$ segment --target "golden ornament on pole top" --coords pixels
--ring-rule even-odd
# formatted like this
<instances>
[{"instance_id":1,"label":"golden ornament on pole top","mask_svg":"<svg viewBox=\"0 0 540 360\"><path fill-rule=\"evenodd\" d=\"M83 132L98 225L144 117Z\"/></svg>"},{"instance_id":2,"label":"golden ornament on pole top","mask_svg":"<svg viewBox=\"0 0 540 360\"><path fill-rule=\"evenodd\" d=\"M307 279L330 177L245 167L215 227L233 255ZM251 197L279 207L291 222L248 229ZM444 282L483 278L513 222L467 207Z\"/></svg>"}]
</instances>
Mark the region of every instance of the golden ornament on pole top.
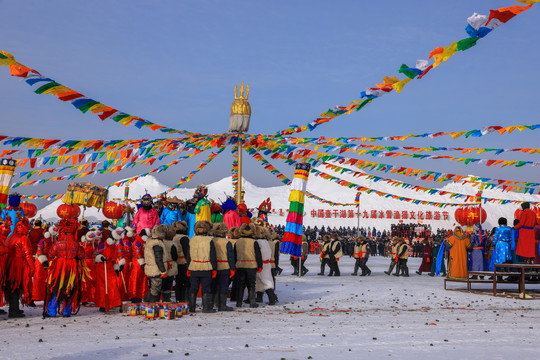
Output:
<instances>
[{"instance_id":1,"label":"golden ornament on pole top","mask_svg":"<svg viewBox=\"0 0 540 360\"><path fill-rule=\"evenodd\" d=\"M235 84L235 101L232 102L229 126L229 132L233 132L239 134L246 133L249 129L251 113L251 108L248 101L249 91L249 83L244 92L244 84L242 81L240 89L240 95L238 95L238 88ZM242 184L242 137L238 136L238 172L237 203L239 204L243 203Z\"/></svg>"}]
</instances>

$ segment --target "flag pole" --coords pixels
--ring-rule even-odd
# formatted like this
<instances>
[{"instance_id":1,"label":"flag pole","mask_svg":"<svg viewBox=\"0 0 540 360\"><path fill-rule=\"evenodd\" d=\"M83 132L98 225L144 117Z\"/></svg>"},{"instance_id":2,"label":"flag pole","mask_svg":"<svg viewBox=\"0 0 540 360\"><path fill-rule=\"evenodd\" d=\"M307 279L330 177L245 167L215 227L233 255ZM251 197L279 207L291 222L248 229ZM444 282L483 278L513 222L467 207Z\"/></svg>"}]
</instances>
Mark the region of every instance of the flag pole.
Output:
<instances>
[{"instance_id":1,"label":"flag pole","mask_svg":"<svg viewBox=\"0 0 540 360\"><path fill-rule=\"evenodd\" d=\"M356 206L357 206L357 227L356 236L359 237L359 233L360 219L360 215L359 211L360 205L360 193L358 193L357 196L358 202Z\"/></svg>"}]
</instances>

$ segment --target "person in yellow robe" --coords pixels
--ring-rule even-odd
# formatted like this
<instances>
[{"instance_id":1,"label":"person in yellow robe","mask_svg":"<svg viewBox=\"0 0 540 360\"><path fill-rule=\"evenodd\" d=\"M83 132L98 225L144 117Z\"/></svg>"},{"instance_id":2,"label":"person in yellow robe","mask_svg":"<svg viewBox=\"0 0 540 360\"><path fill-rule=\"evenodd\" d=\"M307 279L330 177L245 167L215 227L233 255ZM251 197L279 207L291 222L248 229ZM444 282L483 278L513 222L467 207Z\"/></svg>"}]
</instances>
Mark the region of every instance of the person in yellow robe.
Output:
<instances>
[{"instance_id":1,"label":"person in yellow robe","mask_svg":"<svg viewBox=\"0 0 540 360\"><path fill-rule=\"evenodd\" d=\"M453 279L468 279L467 256L467 249L471 248L470 242L468 236L463 231L461 227L457 226L452 235L445 240L445 244L449 249L448 270L447 277Z\"/></svg>"}]
</instances>

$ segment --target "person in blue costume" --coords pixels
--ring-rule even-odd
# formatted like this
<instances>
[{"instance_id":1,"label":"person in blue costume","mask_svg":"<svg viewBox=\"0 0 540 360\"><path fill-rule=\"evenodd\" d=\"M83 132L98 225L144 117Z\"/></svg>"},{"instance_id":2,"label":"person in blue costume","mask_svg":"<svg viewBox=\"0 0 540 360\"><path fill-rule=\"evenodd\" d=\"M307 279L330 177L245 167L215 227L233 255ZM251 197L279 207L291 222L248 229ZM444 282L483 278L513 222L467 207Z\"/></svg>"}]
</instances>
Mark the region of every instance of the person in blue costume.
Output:
<instances>
[{"instance_id":1,"label":"person in blue costume","mask_svg":"<svg viewBox=\"0 0 540 360\"><path fill-rule=\"evenodd\" d=\"M187 200L186 203L186 209L185 220L188 226L188 232L187 234L190 239L194 236L194 229L196 221L196 219L195 208L198 201L198 199L194 198L193 199Z\"/></svg>"},{"instance_id":2,"label":"person in blue costume","mask_svg":"<svg viewBox=\"0 0 540 360\"><path fill-rule=\"evenodd\" d=\"M469 265L469 271L484 271L484 251L485 237L480 238L481 228L480 224L475 224L473 227L473 232L470 236L470 243L472 248L470 252ZM471 278L476 278L476 276L472 276Z\"/></svg>"},{"instance_id":3,"label":"person in blue costume","mask_svg":"<svg viewBox=\"0 0 540 360\"><path fill-rule=\"evenodd\" d=\"M511 251L512 233L512 228L508 227L506 218L501 217L498 221L499 227L496 228L493 238L494 247L493 254L491 259L490 270L494 271L494 265L497 264L511 263L512 257Z\"/></svg>"},{"instance_id":4,"label":"person in blue costume","mask_svg":"<svg viewBox=\"0 0 540 360\"><path fill-rule=\"evenodd\" d=\"M11 228L10 226L11 231L8 235L8 237L12 234L18 221L25 218L24 210L20 206L21 196L16 193L9 196L8 202L8 206L3 209L0 215L0 219L5 222L8 217L10 218Z\"/></svg>"},{"instance_id":5,"label":"person in blue costume","mask_svg":"<svg viewBox=\"0 0 540 360\"><path fill-rule=\"evenodd\" d=\"M174 198L169 198L166 207L164 207L160 217L160 224L171 226L173 222L179 221L183 220L182 214L178 208L179 199L175 196Z\"/></svg>"},{"instance_id":6,"label":"person in blue costume","mask_svg":"<svg viewBox=\"0 0 540 360\"><path fill-rule=\"evenodd\" d=\"M519 219L514 219L512 230L512 234L513 234L511 241L511 245L512 263L515 264L519 264L520 262L518 257L516 253L517 243L519 235L519 229L515 229L515 226L519 223Z\"/></svg>"}]
</instances>

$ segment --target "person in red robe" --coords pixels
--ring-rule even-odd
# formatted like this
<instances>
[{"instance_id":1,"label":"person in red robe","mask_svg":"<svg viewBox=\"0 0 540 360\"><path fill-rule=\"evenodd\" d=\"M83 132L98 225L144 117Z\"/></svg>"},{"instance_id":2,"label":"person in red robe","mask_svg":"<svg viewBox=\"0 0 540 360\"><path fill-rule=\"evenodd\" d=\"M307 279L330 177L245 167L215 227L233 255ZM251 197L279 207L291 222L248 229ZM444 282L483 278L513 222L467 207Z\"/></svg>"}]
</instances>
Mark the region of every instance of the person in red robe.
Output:
<instances>
[{"instance_id":1,"label":"person in red robe","mask_svg":"<svg viewBox=\"0 0 540 360\"><path fill-rule=\"evenodd\" d=\"M2 230L0 227L0 307L4 307L4 292L3 292L5 273L5 262L7 258L8 250L6 246L4 244L4 239L1 234ZM7 313L2 309L0 309L0 314L3 315Z\"/></svg>"},{"instance_id":2,"label":"person in red robe","mask_svg":"<svg viewBox=\"0 0 540 360\"><path fill-rule=\"evenodd\" d=\"M6 297L9 303L9 318L15 318L24 317L24 311L20 310L19 301L22 294L22 300L23 304L27 304L31 301L32 275L34 271L34 262L31 245L28 236L30 225L27 219L19 219L12 234L7 238L6 245L8 249L7 270L7 277L5 281L5 289Z\"/></svg>"},{"instance_id":3,"label":"person in red robe","mask_svg":"<svg viewBox=\"0 0 540 360\"><path fill-rule=\"evenodd\" d=\"M84 251L84 261L88 270L89 275L90 279L84 283L81 289L81 303L85 306L94 301L95 297L95 254L98 245L101 241L101 232L96 229L89 231L81 237L81 245Z\"/></svg>"},{"instance_id":4,"label":"person in red robe","mask_svg":"<svg viewBox=\"0 0 540 360\"><path fill-rule=\"evenodd\" d=\"M110 223L106 220L104 220L101 225L100 232L101 230L101 237L100 242L98 245L105 241L111 236L111 232L110 227L109 229Z\"/></svg>"},{"instance_id":5,"label":"person in red robe","mask_svg":"<svg viewBox=\"0 0 540 360\"><path fill-rule=\"evenodd\" d=\"M118 283L118 277L115 271L119 271L119 266L117 263L117 257L118 257L116 240L110 236L109 238L99 244L96 252L95 261L96 262L95 269L95 304L101 312L107 312L112 308L117 307L121 305L121 298Z\"/></svg>"},{"instance_id":6,"label":"person in red robe","mask_svg":"<svg viewBox=\"0 0 540 360\"><path fill-rule=\"evenodd\" d=\"M120 295L122 301L128 301L128 287L129 277L127 277L128 273L129 265L131 265L130 259L131 257L131 242L126 238L125 229L119 228L112 232L112 236L117 242L117 262L121 270L119 271L118 276L118 283Z\"/></svg>"},{"instance_id":7,"label":"person in red robe","mask_svg":"<svg viewBox=\"0 0 540 360\"><path fill-rule=\"evenodd\" d=\"M49 252L52 246L52 240L50 232L45 232L42 239L40 239L37 245L35 263L35 267L33 280L32 297L32 303L36 301L44 301L46 292L46 283L48 264Z\"/></svg>"},{"instance_id":8,"label":"person in red robe","mask_svg":"<svg viewBox=\"0 0 540 360\"><path fill-rule=\"evenodd\" d=\"M131 267L128 290L128 296L133 303L140 303L148 291L149 290L148 281L144 271L145 262L144 255L144 247L150 233L148 229L141 231L134 240L132 244Z\"/></svg>"},{"instance_id":9,"label":"person in red robe","mask_svg":"<svg viewBox=\"0 0 540 360\"><path fill-rule=\"evenodd\" d=\"M53 317L60 314L65 318L77 313L80 305L82 284L88 280L88 274L84 260L84 250L78 241L77 232L79 225L77 219L62 219L59 225L59 232L58 239L52 246L49 252L50 267L48 272L47 281L47 290L43 313L43 317Z\"/></svg>"},{"instance_id":10,"label":"person in red robe","mask_svg":"<svg viewBox=\"0 0 540 360\"><path fill-rule=\"evenodd\" d=\"M29 233L29 237L32 247L33 256L34 255L36 255L38 244L39 241L43 239L43 236L45 232L43 228L42 229L42 224L40 220L36 220L33 225L32 228Z\"/></svg>"},{"instance_id":11,"label":"person in red robe","mask_svg":"<svg viewBox=\"0 0 540 360\"><path fill-rule=\"evenodd\" d=\"M536 252L535 245L535 235L534 228L538 221L534 212L530 208L530 203L526 202L520 204L523 210L518 223L514 228L519 230L518 241L515 254L524 258L524 263L533 264Z\"/></svg>"},{"instance_id":12,"label":"person in red robe","mask_svg":"<svg viewBox=\"0 0 540 360\"><path fill-rule=\"evenodd\" d=\"M7 273L6 270L8 249L5 245L5 241L7 237L10 232L10 223L0 221L0 307L4 307L4 289L5 281ZM2 309L0 309L0 316L7 313Z\"/></svg>"},{"instance_id":13,"label":"person in red robe","mask_svg":"<svg viewBox=\"0 0 540 360\"><path fill-rule=\"evenodd\" d=\"M422 242L422 251L423 257L422 262L419 269L415 272L419 275L422 275L422 272L431 272L432 260L432 248L427 238L425 238Z\"/></svg>"}]
</instances>

